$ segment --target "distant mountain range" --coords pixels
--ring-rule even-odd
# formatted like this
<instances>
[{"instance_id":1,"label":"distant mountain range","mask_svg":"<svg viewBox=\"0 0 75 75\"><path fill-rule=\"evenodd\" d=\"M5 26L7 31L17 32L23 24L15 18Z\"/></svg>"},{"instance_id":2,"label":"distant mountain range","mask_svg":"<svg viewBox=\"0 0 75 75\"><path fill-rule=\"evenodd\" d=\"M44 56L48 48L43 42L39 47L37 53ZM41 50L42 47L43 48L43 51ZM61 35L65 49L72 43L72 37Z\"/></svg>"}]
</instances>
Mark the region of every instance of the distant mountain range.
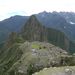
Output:
<instances>
[{"instance_id":1,"label":"distant mountain range","mask_svg":"<svg viewBox=\"0 0 75 75\"><path fill-rule=\"evenodd\" d=\"M40 14L35 14L40 22L45 26L49 28L54 28L59 30L65 33L71 40L75 42L75 13L71 12L58 12L60 13L53 11L55 12L50 13L52 12L49 13L44 11L45 12L38 13ZM19 15L15 16L9 18L2 21L0 21L0 41L5 41L5 40L10 32L15 31L19 31L23 26L26 22L29 17L30 16L17 16Z\"/></svg>"},{"instance_id":2,"label":"distant mountain range","mask_svg":"<svg viewBox=\"0 0 75 75\"><path fill-rule=\"evenodd\" d=\"M40 22L47 27L54 28L59 30L65 33L68 37L74 41L75 39L75 15L74 17L75 13L67 12L58 12L60 13L56 12L49 13L45 12L43 12L38 14L37 13L37 17Z\"/></svg>"},{"instance_id":3,"label":"distant mountain range","mask_svg":"<svg viewBox=\"0 0 75 75\"><path fill-rule=\"evenodd\" d=\"M0 21L0 42L1 42L5 41L10 33L14 31L17 32L20 30L27 20L28 17L26 16L15 16L11 17L2 21Z\"/></svg>"}]
</instances>

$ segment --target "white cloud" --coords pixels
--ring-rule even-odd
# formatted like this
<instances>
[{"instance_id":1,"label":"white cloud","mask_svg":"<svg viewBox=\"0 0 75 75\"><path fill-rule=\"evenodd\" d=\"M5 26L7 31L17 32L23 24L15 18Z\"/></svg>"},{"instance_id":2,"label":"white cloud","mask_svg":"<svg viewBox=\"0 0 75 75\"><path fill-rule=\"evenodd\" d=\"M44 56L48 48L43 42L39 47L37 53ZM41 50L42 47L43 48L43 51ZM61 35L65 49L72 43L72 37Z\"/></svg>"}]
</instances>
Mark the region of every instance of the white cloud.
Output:
<instances>
[{"instance_id":1,"label":"white cloud","mask_svg":"<svg viewBox=\"0 0 75 75\"><path fill-rule=\"evenodd\" d=\"M29 15L40 12L45 10L49 12L52 11L74 11L75 13L75 0L0 0L0 19L3 19L12 15L19 14L24 15ZM25 14L24 13L25 11Z\"/></svg>"}]
</instances>

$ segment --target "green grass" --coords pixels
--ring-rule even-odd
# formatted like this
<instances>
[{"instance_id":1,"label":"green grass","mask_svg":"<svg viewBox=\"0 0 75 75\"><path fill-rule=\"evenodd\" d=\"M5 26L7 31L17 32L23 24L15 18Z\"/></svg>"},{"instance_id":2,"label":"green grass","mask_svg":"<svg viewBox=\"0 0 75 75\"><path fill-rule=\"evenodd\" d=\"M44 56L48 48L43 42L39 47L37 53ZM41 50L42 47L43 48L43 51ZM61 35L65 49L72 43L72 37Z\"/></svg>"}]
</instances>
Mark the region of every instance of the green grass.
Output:
<instances>
[{"instance_id":1,"label":"green grass","mask_svg":"<svg viewBox=\"0 0 75 75\"><path fill-rule=\"evenodd\" d=\"M32 43L31 48L34 49L40 49L38 50L42 49L46 49L46 47L41 44L35 43L36 42Z\"/></svg>"},{"instance_id":2,"label":"green grass","mask_svg":"<svg viewBox=\"0 0 75 75\"><path fill-rule=\"evenodd\" d=\"M41 46L37 44L33 44L30 46L34 49L39 49Z\"/></svg>"}]
</instances>

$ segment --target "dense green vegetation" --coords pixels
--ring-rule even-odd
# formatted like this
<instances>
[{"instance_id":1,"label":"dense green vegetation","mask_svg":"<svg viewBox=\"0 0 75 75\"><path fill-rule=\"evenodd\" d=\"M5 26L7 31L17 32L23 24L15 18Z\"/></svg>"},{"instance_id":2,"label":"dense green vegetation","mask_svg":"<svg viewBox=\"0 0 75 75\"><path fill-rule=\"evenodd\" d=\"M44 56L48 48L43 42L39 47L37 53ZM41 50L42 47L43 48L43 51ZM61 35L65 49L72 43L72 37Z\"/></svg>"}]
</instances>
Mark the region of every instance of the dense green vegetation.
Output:
<instances>
[{"instance_id":1,"label":"dense green vegetation","mask_svg":"<svg viewBox=\"0 0 75 75\"><path fill-rule=\"evenodd\" d=\"M75 56L73 55L69 55L67 51L69 50L70 52L70 42L68 38L64 35L64 33L54 29L46 28L46 27L41 25L41 24L34 15L32 15L25 25L20 32L20 33L13 32L9 35L8 40L4 43L2 44L1 42L0 46L1 50L0 51L0 75L31 75L36 72L41 70L46 67L49 68L47 67L52 67L57 66L55 67L62 66L71 66L75 65ZM4 47L1 47L2 46ZM57 47L58 46L60 47ZM64 49L61 49L62 48Z\"/></svg>"},{"instance_id":2,"label":"dense green vegetation","mask_svg":"<svg viewBox=\"0 0 75 75\"><path fill-rule=\"evenodd\" d=\"M6 50L2 53L1 52L0 59L0 75L6 75L8 71L16 61L20 59L20 58L23 53L18 47L19 45L18 44L14 44L12 47Z\"/></svg>"}]
</instances>

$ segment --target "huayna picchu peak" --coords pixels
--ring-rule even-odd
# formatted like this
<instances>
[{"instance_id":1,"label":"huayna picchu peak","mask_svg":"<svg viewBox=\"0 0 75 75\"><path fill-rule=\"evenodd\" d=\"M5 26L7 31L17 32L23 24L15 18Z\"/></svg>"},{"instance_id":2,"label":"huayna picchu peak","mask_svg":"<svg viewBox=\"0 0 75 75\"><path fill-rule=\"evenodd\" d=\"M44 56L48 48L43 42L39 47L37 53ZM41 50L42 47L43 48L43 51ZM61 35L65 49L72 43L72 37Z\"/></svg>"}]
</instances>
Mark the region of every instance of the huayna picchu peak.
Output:
<instances>
[{"instance_id":1,"label":"huayna picchu peak","mask_svg":"<svg viewBox=\"0 0 75 75\"><path fill-rule=\"evenodd\" d=\"M26 23L22 29L22 32L21 33L24 39L30 41L47 41L47 31L45 27L39 22L35 16L36 15L32 15Z\"/></svg>"}]
</instances>

